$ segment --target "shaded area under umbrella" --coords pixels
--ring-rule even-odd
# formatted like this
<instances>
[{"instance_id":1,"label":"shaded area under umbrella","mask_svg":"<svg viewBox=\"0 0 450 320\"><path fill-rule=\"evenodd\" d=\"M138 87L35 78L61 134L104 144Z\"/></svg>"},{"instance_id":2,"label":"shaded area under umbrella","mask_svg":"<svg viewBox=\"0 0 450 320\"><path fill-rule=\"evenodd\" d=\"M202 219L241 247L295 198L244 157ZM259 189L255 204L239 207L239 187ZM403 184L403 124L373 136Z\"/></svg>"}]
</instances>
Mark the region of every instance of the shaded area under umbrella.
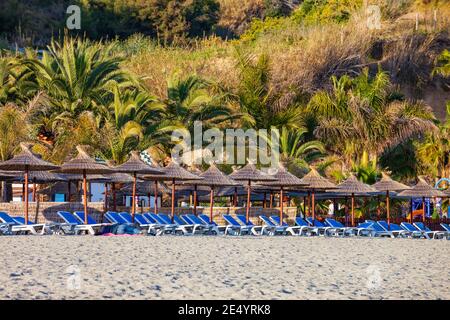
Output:
<instances>
[{"instance_id":1,"label":"shaded area under umbrella","mask_svg":"<svg viewBox=\"0 0 450 320\"><path fill-rule=\"evenodd\" d=\"M308 199L309 203L308 208L312 217L314 224L315 218L315 203L316 191L322 191L333 189L337 186L331 182L327 179L319 174L319 173L315 168L311 168L310 172L299 180L308 187L304 188L308 190ZM305 214L306 216L306 211Z\"/></svg>"},{"instance_id":2,"label":"shaded area under umbrella","mask_svg":"<svg viewBox=\"0 0 450 320\"><path fill-rule=\"evenodd\" d=\"M351 196L351 226L354 227L354 215L355 199L355 195L366 195L372 193L376 193L377 190L370 186L360 181L352 174L348 178L336 187L337 188L331 191L338 194L343 194Z\"/></svg>"},{"instance_id":3,"label":"shaded area under umbrella","mask_svg":"<svg viewBox=\"0 0 450 320\"><path fill-rule=\"evenodd\" d=\"M398 197L417 198L422 198L422 202L423 216L422 220L425 222L425 198L441 197L442 198L448 196L443 192L436 189L427 184L427 183L423 178L419 177L419 180L417 184L409 189L403 191L397 194ZM412 208L411 207L410 221L413 222Z\"/></svg>"},{"instance_id":4,"label":"shaded area under umbrella","mask_svg":"<svg viewBox=\"0 0 450 320\"><path fill-rule=\"evenodd\" d=\"M304 182L294 175L288 172L285 167L280 164L280 166L275 174L271 176L277 180L263 182L262 184L266 186L279 187L280 189L280 226L283 225L283 192L285 187L290 187L307 186Z\"/></svg>"},{"instance_id":5,"label":"shaded area under umbrella","mask_svg":"<svg viewBox=\"0 0 450 320\"><path fill-rule=\"evenodd\" d=\"M201 180L201 178L191 173L187 170L183 168L175 162L172 159L169 164L165 167L161 168L165 174L161 175L144 176L143 179L150 180L156 180L171 181L171 216L172 222L174 221L175 203L175 196L176 190L175 186L176 182L192 180Z\"/></svg>"},{"instance_id":6,"label":"shaded area under umbrella","mask_svg":"<svg viewBox=\"0 0 450 320\"><path fill-rule=\"evenodd\" d=\"M378 191L387 193L386 194L386 212L387 218L388 230L390 230L390 192L396 192L410 189L410 187L394 180L388 175L386 173L382 173L382 179L371 186L377 190Z\"/></svg>"},{"instance_id":7,"label":"shaded area under umbrella","mask_svg":"<svg viewBox=\"0 0 450 320\"><path fill-rule=\"evenodd\" d=\"M164 173L160 170L147 164L140 159L139 151L132 151L129 159L124 163L114 168L115 172L128 173L133 174L133 190L132 209L131 214L132 218L132 222L134 222L134 218L136 207L136 192L137 174L147 175L148 174L152 174L163 175Z\"/></svg>"},{"instance_id":8,"label":"shaded area under umbrella","mask_svg":"<svg viewBox=\"0 0 450 320\"><path fill-rule=\"evenodd\" d=\"M251 199L250 200L251 192L251 183L261 181L272 181L276 179L260 171L256 167L253 163L249 163L241 169L235 171L228 176L236 181L247 182L247 197L246 218L246 222L249 223L249 214Z\"/></svg>"},{"instance_id":9,"label":"shaded area under umbrella","mask_svg":"<svg viewBox=\"0 0 450 320\"><path fill-rule=\"evenodd\" d=\"M38 156L32 153L30 149L32 145L24 143L21 143L22 152L15 156L11 159L0 163L0 170L11 171L24 171L25 195L25 224L28 224L28 193L29 171L46 171L60 168L52 163L47 162L43 160Z\"/></svg>"},{"instance_id":10,"label":"shaded area under umbrella","mask_svg":"<svg viewBox=\"0 0 450 320\"><path fill-rule=\"evenodd\" d=\"M106 164L100 163L90 157L83 146L77 146L76 149L78 151L78 155L74 158L62 164L61 168L57 172L61 173L78 174L82 174L83 178L83 191L84 197L83 201L84 211L84 223L87 224L88 223L87 219L88 215L87 204L87 174L104 174L113 173L114 171L109 168Z\"/></svg>"}]
</instances>

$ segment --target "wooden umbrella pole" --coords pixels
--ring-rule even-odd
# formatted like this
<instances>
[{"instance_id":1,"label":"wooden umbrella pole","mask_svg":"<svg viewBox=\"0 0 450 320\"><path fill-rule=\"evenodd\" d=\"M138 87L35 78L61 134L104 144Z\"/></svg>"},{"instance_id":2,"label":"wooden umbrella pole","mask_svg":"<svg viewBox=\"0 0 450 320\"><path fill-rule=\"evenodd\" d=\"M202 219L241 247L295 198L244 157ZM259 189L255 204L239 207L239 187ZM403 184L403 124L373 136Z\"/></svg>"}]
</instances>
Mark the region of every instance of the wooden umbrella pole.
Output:
<instances>
[{"instance_id":1,"label":"wooden umbrella pole","mask_svg":"<svg viewBox=\"0 0 450 320\"><path fill-rule=\"evenodd\" d=\"M311 193L312 209L312 213L313 225L314 227L315 221L315 193L313 189Z\"/></svg>"},{"instance_id":2,"label":"wooden umbrella pole","mask_svg":"<svg viewBox=\"0 0 450 320\"><path fill-rule=\"evenodd\" d=\"M155 180L154 189L155 194L154 197L154 209L156 215L158 212L158 182L159 181Z\"/></svg>"},{"instance_id":3,"label":"wooden umbrella pole","mask_svg":"<svg viewBox=\"0 0 450 320\"><path fill-rule=\"evenodd\" d=\"M272 209L273 207L273 194L271 191L270 195L269 208Z\"/></svg>"},{"instance_id":4,"label":"wooden umbrella pole","mask_svg":"<svg viewBox=\"0 0 450 320\"><path fill-rule=\"evenodd\" d=\"M377 219L379 222L381 214L380 201L380 197L381 196L377 195ZM388 225L389 223L389 218L387 218L388 220Z\"/></svg>"},{"instance_id":5,"label":"wooden umbrella pole","mask_svg":"<svg viewBox=\"0 0 450 320\"><path fill-rule=\"evenodd\" d=\"M87 224L88 224L87 217L88 213L87 208L87 185L86 170L84 170L83 173L83 187L84 197L83 201L84 207L84 223Z\"/></svg>"},{"instance_id":6,"label":"wooden umbrella pole","mask_svg":"<svg viewBox=\"0 0 450 320\"><path fill-rule=\"evenodd\" d=\"M308 215L306 216L312 216L311 213L311 193L312 192L308 191Z\"/></svg>"},{"instance_id":7,"label":"wooden umbrella pole","mask_svg":"<svg viewBox=\"0 0 450 320\"><path fill-rule=\"evenodd\" d=\"M25 168L25 224L28 224L28 170L29 170L27 165Z\"/></svg>"},{"instance_id":8,"label":"wooden umbrella pole","mask_svg":"<svg viewBox=\"0 0 450 320\"><path fill-rule=\"evenodd\" d=\"M267 195L265 191L263 194L263 208L266 208L266 195Z\"/></svg>"},{"instance_id":9,"label":"wooden umbrella pole","mask_svg":"<svg viewBox=\"0 0 450 320\"><path fill-rule=\"evenodd\" d=\"M132 219L133 224L134 222L134 218L136 207L136 188L137 176L136 172L134 172L133 177L133 182L132 199L132 213L131 211Z\"/></svg>"},{"instance_id":10,"label":"wooden umbrella pole","mask_svg":"<svg viewBox=\"0 0 450 320\"><path fill-rule=\"evenodd\" d=\"M351 205L351 226L354 227L354 210L355 198L353 193L352 192Z\"/></svg>"},{"instance_id":11,"label":"wooden umbrella pole","mask_svg":"<svg viewBox=\"0 0 450 320\"><path fill-rule=\"evenodd\" d=\"M36 186L37 188L36 182L36 178L33 178L33 186L32 201L35 202L36 202Z\"/></svg>"},{"instance_id":12,"label":"wooden umbrella pole","mask_svg":"<svg viewBox=\"0 0 450 320\"><path fill-rule=\"evenodd\" d=\"M117 211L117 204L115 183L112 183L112 187L113 203L113 210L116 211Z\"/></svg>"},{"instance_id":13,"label":"wooden umbrella pole","mask_svg":"<svg viewBox=\"0 0 450 320\"><path fill-rule=\"evenodd\" d=\"M423 204L423 215L422 220L424 224L425 222L426 210L425 197L422 198Z\"/></svg>"},{"instance_id":14,"label":"wooden umbrella pole","mask_svg":"<svg viewBox=\"0 0 450 320\"><path fill-rule=\"evenodd\" d=\"M284 225L283 224L283 187L281 187L280 192L280 226Z\"/></svg>"},{"instance_id":15,"label":"wooden umbrella pole","mask_svg":"<svg viewBox=\"0 0 450 320\"><path fill-rule=\"evenodd\" d=\"M251 203L251 182L249 179L248 184L247 199L246 216L246 223L250 222L249 221L250 201Z\"/></svg>"},{"instance_id":16,"label":"wooden umbrella pole","mask_svg":"<svg viewBox=\"0 0 450 320\"><path fill-rule=\"evenodd\" d=\"M108 205L107 203L108 201L108 185L106 182L104 185L104 192L105 196L104 201L104 211L105 213L108 209Z\"/></svg>"},{"instance_id":17,"label":"wooden umbrella pole","mask_svg":"<svg viewBox=\"0 0 450 320\"><path fill-rule=\"evenodd\" d=\"M172 191L171 208L171 219L172 223L174 222L174 218L175 204L175 179L172 179Z\"/></svg>"},{"instance_id":18,"label":"wooden umbrella pole","mask_svg":"<svg viewBox=\"0 0 450 320\"><path fill-rule=\"evenodd\" d=\"M386 191L386 208L387 218L388 230L390 230L390 198L389 191Z\"/></svg>"},{"instance_id":19,"label":"wooden umbrella pole","mask_svg":"<svg viewBox=\"0 0 450 320\"><path fill-rule=\"evenodd\" d=\"M195 183L194 187L193 202L194 211L194 215L197 215L197 186Z\"/></svg>"},{"instance_id":20,"label":"wooden umbrella pole","mask_svg":"<svg viewBox=\"0 0 450 320\"><path fill-rule=\"evenodd\" d=\"M411 197L410 202L410 222L412 225L413 221L413 201Z\"/></svg>"},{"instance_id":21,"label":"wooden umbrella pole","mask_svg":"<svg viewBox=\"0 0 450 320\"><path fill-rule=\"evenodd\" d=\"M214 222L213 221L213 214L214 198L214 191L213 187L211 187L210 194L210 223Z\"/></svg>"}]
</instances>

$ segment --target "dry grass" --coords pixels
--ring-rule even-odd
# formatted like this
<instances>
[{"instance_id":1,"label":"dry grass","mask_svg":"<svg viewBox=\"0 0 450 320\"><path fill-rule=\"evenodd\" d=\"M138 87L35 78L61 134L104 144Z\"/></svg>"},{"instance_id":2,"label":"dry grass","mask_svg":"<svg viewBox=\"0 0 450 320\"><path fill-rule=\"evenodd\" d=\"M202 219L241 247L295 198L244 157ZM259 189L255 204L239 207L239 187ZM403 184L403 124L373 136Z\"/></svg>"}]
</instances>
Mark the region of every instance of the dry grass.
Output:
<instances>
[{"instance_id":1,"label":"dry grass","mask_svg":"<svg viewBox=\"0 0 450 320\"><path fill-rule=\"evenodd\" d=\"M261 18L263 14L264 8L264 0L221 0L220 3L221 7L220 12L219 28L225 29L225 33L229 31L227 35L233 35L231 34L239 35L243 33L246 29L250 22L255 18Z\"/></svg>"}]
</instances>

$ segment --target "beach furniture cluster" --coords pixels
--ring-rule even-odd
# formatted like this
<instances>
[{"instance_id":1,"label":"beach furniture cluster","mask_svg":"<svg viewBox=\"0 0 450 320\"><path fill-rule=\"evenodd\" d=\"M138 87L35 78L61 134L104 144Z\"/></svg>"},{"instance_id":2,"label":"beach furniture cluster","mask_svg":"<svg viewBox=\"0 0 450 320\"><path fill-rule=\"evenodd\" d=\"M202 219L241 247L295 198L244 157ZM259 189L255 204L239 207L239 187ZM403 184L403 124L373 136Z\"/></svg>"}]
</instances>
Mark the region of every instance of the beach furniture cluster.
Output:
<instances>
[{"instance_id":1,"label":"beach furniture cluster","mask_svg":"<svg viewBox=\"0 0 450 320\"><path fill-rule=\"evenodd\" d=\"M0 213L0 234L17 234L28 233L37 235L50 234L98 234L117 226L124 226L138 229L133 233L143 233L153 235L180 235L273 236L277 235L343 237L399 237L437 239L449 237L449 224L441 223L442 230L430 230L425 223L425 198L447 197L448 195L431 187L421 178L415 186L410 187L395 181L384 173L380 181L372 185L365 184L351 174L347 179L338 185L333 184L313 169L301 179L288 172L281 164L274 173L259 171L253 163L249 163L227 175L219 170L213 162L205 172L189 171L172 160L164 167L154 166L144 162L138 152L132 152L128 160L123 164L116 166L91 158L83 146L77 146L77 156L59 166L45 161L31 151L29 144L22 144L22 152L11 159L0 163L0 179L11 179L24 182L24 217L12 217L6 213ZM28 198L28 184L30 180L35 184L68 181L70 190L70 181L83 181L83 211L72 212L58 211L60 222L36 223L29 219ZM97 221L88 214L87 180L108 181L112 183L114 204L112 211L108 211L105 203L104 217L109 222ZM355 197L370 197L386 195L386 221L367 221L357 224L355 218ZM316 215L315 202L318 195L327 197L351 199L350 215L344 224L329 217L321 221ZM397 224L391 223L390 212L390 200L393 192L396 197L413 198L423 198L422 221L414 221L412 211L409 220ZM279 215L266 216L264 212L257 215L260 223L256 225L250 219L250 211L252 191L262 189L279 194ZM213 219L214 200L218 187L223 189L217 194L227 194L233 196L233 204L236 208L238 188L242 196L246 196L245 214L223 214L221 218L225 223L218 225ZM306 203L302 215L295 217L293 224L289 225L284 218L284 192L298 192L298 189L305 194L304 199L308 199L309 212L306 211ZM151 212L137 214L136 209L136 198L138 181L150 181L155 189L146 191L154 193L155 204ZM114 187L116 183L131 183L132 202L130 212L116 212ZM191 213L175 215L175 199L178 187L180 192L191 192L194 201ZM171 194L170 214L158 213L157 200L161 190L157 184L167 180L171 187L164 191ZM199 189L209 195L209 216L197 210L197 193ZM107 197L107 188L105 188L105 200Z\"/></svg>"}]
</instances>

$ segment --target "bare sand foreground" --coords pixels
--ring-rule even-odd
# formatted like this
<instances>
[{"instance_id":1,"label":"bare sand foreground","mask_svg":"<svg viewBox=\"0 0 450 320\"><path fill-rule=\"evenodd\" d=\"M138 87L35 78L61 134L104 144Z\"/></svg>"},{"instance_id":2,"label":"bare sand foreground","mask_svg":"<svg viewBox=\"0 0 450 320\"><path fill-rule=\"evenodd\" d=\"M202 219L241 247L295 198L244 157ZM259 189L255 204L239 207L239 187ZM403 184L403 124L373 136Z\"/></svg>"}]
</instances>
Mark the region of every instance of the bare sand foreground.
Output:
<instances>
[{"instance_id":1,"label":"bare sand foreground","mask_svg":"<svg viewBox=\"0 0 450 320\"><path fill-rule=\"evenodd\" d=\"M241 299L450 299L450 240L302 238L292 237L233 238L229 237L157 237L25 236L6 236L0 238L2 253L0 260L0 299Z\"/></svg>"}]
</instances>

